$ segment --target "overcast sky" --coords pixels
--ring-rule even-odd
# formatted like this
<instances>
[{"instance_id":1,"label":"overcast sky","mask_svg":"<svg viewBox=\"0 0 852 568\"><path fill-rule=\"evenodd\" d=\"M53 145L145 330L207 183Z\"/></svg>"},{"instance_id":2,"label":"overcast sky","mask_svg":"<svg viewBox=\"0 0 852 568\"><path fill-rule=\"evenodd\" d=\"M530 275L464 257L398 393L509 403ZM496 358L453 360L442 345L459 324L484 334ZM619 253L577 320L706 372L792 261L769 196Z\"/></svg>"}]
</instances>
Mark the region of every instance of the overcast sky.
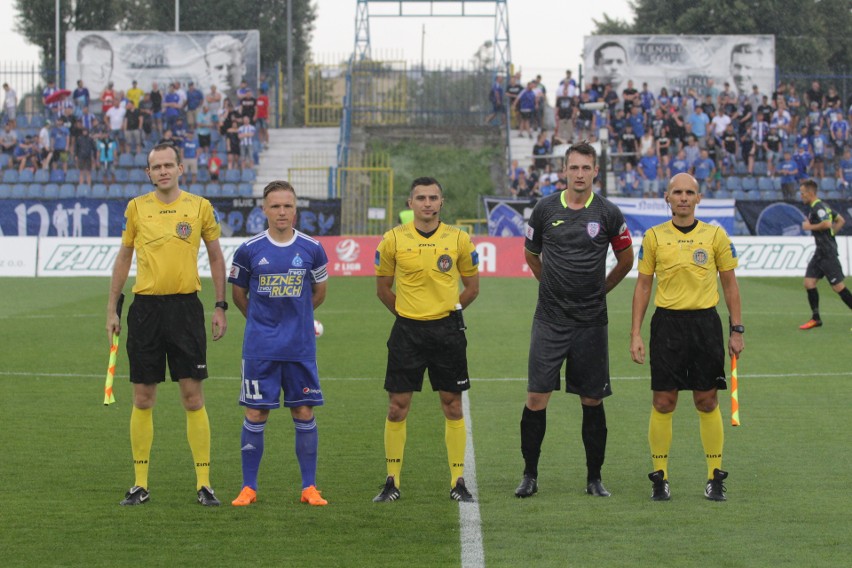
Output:
<instances>
[{"instance_id":1,"label":"overcast sky","mask_svg":"<svg viewBox=\"0 0 852 568\"><path fill-rule=\"evenodd\" d=\"M603 12L621 19L632 19L628 0L597 0L590 2L559 0L508 0L508 14L512 59L525 80L541 73L550 96L567 69L571 68L576 76L581 57L583 37L590 34L594 26L592 19L602 19ZM495 18L406 17L402 18L370 17L370 38L374 58L404 59L412 63L419 62L422 54L426 62L467 62L484 42L494 38ZM349 55L354 48L356 0L317 0L317 18L313 35L312 50L318 61L336 61ZM39 51L12 31L14 14L12 0L0 0L0 61L38 61ZM467 12L494 14L494 3L467 3ZM460 2L451 2L445 6L433 4L436 13L459 13ZM383 5L371 4L371 15L398 9L399 3ZM406 8L406 13L428 12L429 2L418 9Z\"/></svg>"}]
</instances>

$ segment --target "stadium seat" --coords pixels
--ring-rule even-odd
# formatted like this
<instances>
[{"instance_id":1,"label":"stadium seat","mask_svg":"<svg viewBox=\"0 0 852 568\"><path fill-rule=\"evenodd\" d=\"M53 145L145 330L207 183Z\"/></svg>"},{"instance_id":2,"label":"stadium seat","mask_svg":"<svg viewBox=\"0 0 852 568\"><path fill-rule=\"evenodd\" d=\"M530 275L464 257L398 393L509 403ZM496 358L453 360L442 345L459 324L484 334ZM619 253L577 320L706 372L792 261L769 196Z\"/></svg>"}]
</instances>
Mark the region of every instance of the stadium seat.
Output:
<instances>
[{"instance_id":1,"label":"stadium seat","mask_svg":"<svg viewBox=\"0 0 852 568\"><path fill-rule=\"evenodd\" d=\"M51 173L47 170L43 169L39 169L34 173L33 181L39 183L47 183L50 181L50 177Z\"/></svg>"},{"instance_id":2,"label":"stadium seat","mask_svg":"<svg viewBox=\"0 0 852 568\"><path fill-rule=\"evenodd\" d=\"M731 176L726 179L726 186L727 190L732 192L738 190L742 189L742 185L741 178L735 176Z\"/></svg>"},{"instance_id":3,"label":"stadium seat","mask_svg":"<svg viewBox=\"0 0 852 568\"><path fill-rule=\"evenodd\" d=\"M151 182L144 170L133 169L129 171L129 176L128 181L132 183L140 183L138 184L146 183L146 184Z\"/></svg>"},{"instance_id":4,"label":"stadium seat","mask_svg":"<svg viewBox=\"0 0 852 568\"><path fill-rule=\"evenodd\" d=\"M130 170L122 168L118 168L114 170L115 177L115 181L119 183L128 183L130 175Z\"/></svg>"},{"instance_id":5,"label":"stadium seat","mask_svg":"<svg viewBox=\"0 0 852 568\"><path fill-rule=\"evenodd\" d=\"M28 169L24 169L23 171L19 172L18 177L18 182L23 183L30 183L34 182L34 173Z\"/></svg>"},{"instance_id":6,"label":"stadium seat","mask_svg":"<svg viewBox=\"0 0 852 568\"><path fill-rule=\"evenodd\" d=\"M755 176L766 176L768 171L767 168L767 163L764 161L756 161L754 164L753 171Z\"/></svg>"},{"instance_id":7,"label":"stadium seat","mask_svg":"<svg viewBox=\"0 0 852 568\"><path fill-rule=\"evenodd\" d=\"M772 178L774 190L781 191L781 186L782 182L780 177L774 177L775 178Z\"/></svg>"},{"instance_id":8,"label":"stadium seat","mask_svg":"<svg viewBox=\"0 0 852 568\"><path fill-rule=\"evenodd\" d=\"M21 129L26 128L30 125L26 114L19 114L16 118L16 129Z\"/></svg>"},{"instance_id":9,"label":"stadium seat","mask_svg":"<svg viewBox=\"0 0 852 568\"><path fill-rule=\"evenodd\" d=\"M774 185L772 179L767 177L759 177L758 180L758 190L762 192L767 191L774 190Z\"/></svg>"},{"instance_id":10,"label":"stadium seat","mask_svg":"<svg viewBox=\"0 0 852 568\"><path fill-rule=\"evenodd\" d=\"M138 184L128 183L123 186L123 194L122 194L124 198L131 199L136 197L140 195L140 187Z\"/></svg>"},{"instance_id":11,"label":"stadium seat","mask_svg":"<svg viewBox=\"0 0 852 568\"><path fill-rule=\"evenodd\" d=\"M251 169L246 169L241 172L240 181L246 183L251 183L255 181L256 177L255 170Z\"/></svg>"},{"instance_id":12,"label":"stadium seat","mask_svg":"<svg viewBox=\"0 0 852 568\"><path fill-rule=\"evenodd\" d=\"M224 183L221 187L221 197L237 197L238 193L237 184L233 183Z\"/></svg>"},{"instance_id":13,"label":"stadium seat","mask_svg":"<svg viewBox=\"0 0 852 568\"><path fill-rule=\"evenodd\" d=\"M10 198L12 193L12 186L8 184L0 184L0 199Z\"/></svg>"},{"instance_id":14,"label":"stadium seat","mask_svg":"<svg viewBox=\"0 0 852 568\"><path fill-rule=\"evenodd\" d=\"M824 193L824 197L828 199L842 199L843 197L843 193L839 190L836 187L835 189L829 190Z\"/></svg>"},{"instance_id":15,"label":"stadium seat","mask_svg":"<svg viewBox=\"0 0 852 568\"><path fill-rule=\"evenodd\" d=\"M226 141L225 138L221 138L216 144L216 149L220 156L224 157L227 151Z\"/></svg>"},{"instance_id":16,"label":"stadium seat","mask_svg":"<svg viewBox=\"0 0 852 568\"><path fill-rule=\"evenodd\" d=\"M823 177L820 181L820 191L827 192L831 191L836 189L836 179L833 177Z\"/></svg>"},{"instance_id":17,"label":"stadium seat","mask_svg":"<svg viewBox=\"0 0 852 568\"><path fill-rule=\"evenodd\" d=\"M23 199L26 197L28 189L28 184L16 183L12 188L11 197L17 199Z\"/></svg>"},{"instance_id":18,"label":"stadium seat","mask_svg":"<svg viewBox=\"0 0 852 568\"><path fill-rule=\"evenodd\" d=\"M240 183L238 186L238 190L239 196L244 197L249 197L253 196L253 184L249 183Z\"/></svg>"},{"instance_id":19,"label":"stadium seat","mask_svg":"<svg viewBox=\"0 0 852 568\"><path fill-rule=\"evenodd\" d=\"M749 198L745 192L743 190L739 189L732 192L732 197L736 200L748 200Z\"/></svg>"},{"instance_id":20,"label":"stadium seat","mask_svg":"<svg viewBox=\"0 0 852 568\"><path fill-rule=\"evenodd\" d=\"M223 181L229 183L237 183L240 181L241 175L240 171L237 169L229 169L224 172Z\"/></svg>"},{"instance_id":21,"label":"stadium seat","mask_svg":"<svg viewBox=\"0 0 852 568\"><path fill-rule=\"evenodd\" d=\"M209 198L212 197L220 197L222 193L222 187L217 183L210 183L205 186L204 196Z\"/></svg>"},{"instance_id":22,"label":"stadium seat","mask_svg":"<svg viewBox=\"0 0 852 568\"><path fill-rule=\"evenodd\" d=\"M50 172L50 182L59 184L65 182L66 175L64 170L56 168Z\"/></svg>"},{"instance_id":23,"label":"stadium seat","mask_svg":"<svg viewBox=\"0 0 852 568\"><path fill-rule=\"evenodd\" d=\"M748 174L748 170L746 164L742 162L738 162L735 166L735 174L738 175L743 176Z\"/></svg>"},{"instance_id":24,"label":"stadium seat","mask_svg":"<svg viewBox=\"0 0 852 568\"><path fill-rule=\"evenodd\" d=\"M204 185L200 183L197 183L190 185L188 191L193 194L198 195L203 195L205 191L204 189Z\"/></svg>"},{"instance_id":25,"label":"stadium seat","mask_svg":"<svg viewBox=\"0 0 852 568\"><path fill-rule=\"evenodd\" d=\"M206 168L202 167L198 170L197 181L199 183L206 183L210 181L210 177L209 172Z\"/></svg>"},{"instance_id":26,"label":"stadium seat","mask_svg":"<svg viewBox=\"0 0 852 568\"><path fill-rule=\"evenodd\" d=\"M80 175L80 171L76 169L69 169L66 173L64 181L68 183L75 184L79 183Z\"/></svg>"},{"instance_id":27,"label":"stadium seat","mask_svg":"<svg viewBox=\"0 0 852 568\"><path fill-rule=\"evenodd\" d=\"M47 199L59 199L59 194L60 188L59 184L53 183L49 183L42 186L42 198ZM32 186L37 185L36 183Z\"/></svg>"},{"instance_id":28,"label":"stadium seat","mask_svg":"<svg viewBox=\"0 0 852 568\"><path fill-rule=\"evenodd\" d=\"M58 197L62 199L74 198L76 194L76 188L74 184L68 183L63 183L59 188L59 193Z\"/></svg>"},{"instance_id":29,"label":"stadium seat","mask_svg":"<svg viewBox=\"0 0 852 568\"><path fill-rule=\"evenodd\" d=\"M9 184L14 184L18 182L19 176L17 170L10 170L12 169L3 171L3 175L2 182Z\"/></svg>"},{"instance_id":30,"label":"stadium seat","mask_svg":"<svg viewBox=\"0 0 852 568\"><path fill-rule=\"evenodd\" d=\"M732 193L728 190L724 188L723 188L716 191L713 197L719 199L728 199L732 197Z\"/></svg>"},{"instance_id":31,"label":"stadium seat","mask_svg":"<svg viewBox=\"0 0 852 568\"><path fill-rule=\"evenodd\" d=\"M10 157L9 155L4 153L0 153L0 168L7 168L10 162Z\"/></svg>"},{"instance_id":32,"label":"stadium seat","mask_svg":"<svg viewBox=\"0 0 852 568\"><path fill-rule=\"evenodd\" d=\"M88 184L79 184L76 189L76 198L86 198L91 197L92 193L92 187Z\"/></svg>"},{"instance_id":33,"label":"stadium seat","mask_svg":"<svg viewBox=\"0 0 852 568\"><path fill-rule=\"evenodd\" d=\"M119 168L129 168L133 167L134 163L134 158L132 154L128 153L123 153L119 155L117 164Z\"/></svg>"},{"instance_id":34,"label":"stadium seat","mask_svg":"<svg viewBox=\"0 0 852 568\"><path fill-rule=\"evenodd\" d=\"M747 192L757 190L757 183L753 177L746 177L742 179L742 189Z\"/></svg>"},{"instance_id":35,"label":"stadium seat","mask_svg":"<svg viewBox=\"0 0 852 568\"><path fill-rule=\"evenodd\" d=\"M108 193L107 186L102 183L95 183L91 190L91 197L103 199L108 197Z\"/></svg>"},{"instance_id":36,"label":"stadium seat","mask_svg":"<svg viewBox=\"0 0 852 568\"><path fill-rule=\"evenodd\" d=\"M140 152L134 155L133 162L133 167L139 167L143 168L147 167L147 153L143 152Z\"/></svg>"},{"instance_id":37,"label":"stadium seat","mask_svg":"<svg viewBox=\"0 0 852 568\"><path fill-rule=\"evenodd\" d=\"M25 184L26 190L25 197L31 199L42 199L44 196L44 184L38 183L31 183Z\"/></svg>"}]
</instances>

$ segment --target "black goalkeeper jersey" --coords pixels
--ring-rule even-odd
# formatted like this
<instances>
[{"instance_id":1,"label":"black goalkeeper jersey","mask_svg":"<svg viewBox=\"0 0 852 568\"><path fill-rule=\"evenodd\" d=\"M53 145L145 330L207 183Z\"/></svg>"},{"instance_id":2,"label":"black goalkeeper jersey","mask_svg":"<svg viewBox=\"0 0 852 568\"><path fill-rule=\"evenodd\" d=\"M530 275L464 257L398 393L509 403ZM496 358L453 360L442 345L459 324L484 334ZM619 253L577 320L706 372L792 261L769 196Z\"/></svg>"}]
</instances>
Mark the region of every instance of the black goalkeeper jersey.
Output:
<instances>
[{"instance_id":1,"label":"black goalkeeper jersey","mask_svg":"<svg viewBox=\"0 0 852 568\"><path fill-rule=\"evenodd\" d=\"M824 257L835 257L839 254L834 234L834 230L831 228L826 230L812 231L816 246L816 250L815 254ZM833 222L836 215L829 205L818 199L810 204L810 210L808 220L811 224L817 224L822 222L828 220Z\"/></svg>"}]
</instances>

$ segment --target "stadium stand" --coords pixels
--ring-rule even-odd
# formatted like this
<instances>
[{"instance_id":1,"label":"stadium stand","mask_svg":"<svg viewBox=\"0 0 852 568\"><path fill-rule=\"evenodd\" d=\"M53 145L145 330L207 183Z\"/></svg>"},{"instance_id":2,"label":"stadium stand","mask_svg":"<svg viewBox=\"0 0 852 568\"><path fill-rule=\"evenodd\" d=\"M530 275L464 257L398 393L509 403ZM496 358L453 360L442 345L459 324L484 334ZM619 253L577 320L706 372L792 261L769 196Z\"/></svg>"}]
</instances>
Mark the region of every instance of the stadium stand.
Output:
<instances>
[{"instance_id":1,"label":"stadium stand","mask_svg":"<svg viewBox=\"0 0 852 568\"><path fill-rule=\"evenodd\" d=\"M134 164L134 156L129 153L121 153L118 158L118 168L132 168Z\"/></svg>"},{"instance_id":2,"label":"stadium stand","mask_svg":"<svg viewBox=\"0 0 852 568\"><path fill-rule=\"evenodd\" d=\"M65 182L66 175L64 170L58 168L51 171L50 174L49 181L53 183L61 183Z\"/></svg>"},{"instance_id":3,"label":"stadium stand","mask_svg":"<svg viewBox=\"0 0 852 568\"><path fill-rule=\"evenodd\" d=\"M65 178L65 182L73 184L77 184L80 180L80 171L76 169L69 169L66 173Z\"/></svg>"},{"instance_id":4,"label":"stadium stand","mask_svg":"<svg viewBox=\"0 0 852 568\"><path fill-rule=\"evenodd\" d=\"M213 197L220 197L222 193L221 186L217 183L209 183L205 185L204 197L210 198Z\"/></svg>"},{"instance_id":5,"label":"stadium stand","mask_svg":"<svg viewBox=\"0 0 852 568\"><path fill-rule=\"evenodd\" d=\"M224 176L223 181L227 183L236 183L240 182L241 174L239 170L235 169L230 169L225 171L225 175Z\"/></svg>"},{"instance_id":6,"label":"stadium stand","mask_svg":"<svg viewBox=\"0 0 852 568\"><path fill-rule=\"evenodd\" d=\"M744 177L742 180L742 190L746 192L750 192L757 189L757 183L753 177Z\"/></svg>"},{"instance_id":7,"label":"stadium stand","mask_svg":"<svg viewBox=\"0 0 852 568\"><path fill-rule=\"evenodd\" d=\"M204 185L200 183L194 183L196 184L191 184L188 189L189 192L194 194L197 195L203 195L205 191Z\"/></svg>"},{"instance_id":8,"label":"stadium stand","mask_svg":"<svg viewBox=\"0 0 852 568\"><path fill-rule=\"evenodd\" d=\"M63 199L68 198L74 198L76 194L76 188L74 184L70 183L63 183L59 188L59 193L58 197Z\"/></svg>"},{"instance_id":9,"label":"stadium stand","mask_svg":"<svg viewBox=\"0 0 852 568\"><path fill-rule=\"evenodd\" d=\"M238 193L237 184L233 183L224 183L221 187L221 197L237 197Z\"/></svg>"},{"instance_id":10,"label":"stadium stand","mask_svg":"<svg viewBox=\"0 0 852 568\"><path fill-rule=\"evenodd\" d=\"M2 183L4 184L0 184L0 199L10 198L12 194L12 186L8 184Z\"/></svg>"},{"instance_id":11,"label":"stadium stand","mask_svg":"<svg viewBox=\"0 0 852 568\"><path fill-rule=\"evenodd\" d=\"M40 169L35 172L34 176L33 181L37 183L46 183L50 181L50 172L44 169Z\"/></svg>"},{"instance_id":12,"label":"stadium stand","mask_svg":"<svg viewBox=\"0 0 852 568\"><path fill-rule=\"evenodd\" d=\"M88 184L79 184L76 189L76 198L86 198L91 197L92 193L92 187Z\"/></svg>"},{"instance_id":13,"label":"stadium stand","mask_svg":"<svg viewBox=\"0 0 852 568\"><path fill-rule=\"evenodd\" d=\"M238 186L238 192L240 197L251 197L253 194L253 185L250 183L240 183Z\"/></svg>"},{"instance_id":14,"label":"stadium stand","mask_svg":"<svg viewBox=\"0 0 852 568\"><path fill-rule=\"evenodd\" d=\"M22 199L26 197L27 193L27 185L22 183L16 183L12 188L12 192L11 197L17 199Z\"/></svg>"},{"instance_id":15,"label":"stadium stand","mask_svg":"<svg viewBox=\"0 0 852 568\"><path fill-rule=\"evenodd\" d=\"M34 173L28 169L24 169L18 173L18 177L17 181L21 183L32 183L34 180Z\"/></svg>"},{"instance_id":16,"label":"stadium stand","mask_svg":"<svg viewBox=\"0 0 852 568\"><path fill-rule=\"evenodd\" d=\"M91 197L95 198L99 198L103 199L108 197L108 193L107 186L102 183L97 183L92 186L91 193Z\"/></svg>"},{"instance_id":17,"label":"stadium stand","mask_svg":"<svg viewBox=\"0 0 852 568\"><path fill-rule=\"evenodd\" d=\"M15 170L5 170L3 173L2 183L13 184L18 183L18 172Z\"/></svg>"},{"instance_id":18,"label":"stadium stand","mask_svg":"<svg viewBox=\"0 0 852 568\"><path fill-rule=\"evenodd\" d=\"M60 188L59 184L53 183L49 183L41 186L42 192L41 199L58 199L59 197ZM32 184L33 187L40 184Z\"/></svg>"}]
</instances>

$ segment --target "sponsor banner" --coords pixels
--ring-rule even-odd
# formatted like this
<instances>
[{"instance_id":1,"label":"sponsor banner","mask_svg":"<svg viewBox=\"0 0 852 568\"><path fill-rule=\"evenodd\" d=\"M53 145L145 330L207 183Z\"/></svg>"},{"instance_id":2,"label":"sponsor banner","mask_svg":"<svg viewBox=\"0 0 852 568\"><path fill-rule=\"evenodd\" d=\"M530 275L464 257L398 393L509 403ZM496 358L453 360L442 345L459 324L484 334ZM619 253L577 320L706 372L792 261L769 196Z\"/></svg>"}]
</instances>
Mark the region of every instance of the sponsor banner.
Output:
<instances>
[{"instance_id":1,"label":"sponsor banner","mask_svg":"<svg viewBox=\"0 0 852 568\"><path fill-rule=\"evenodd\" d=\"M0 236L79 237L120 237L127 201L119 199L79 199L31 200L1 199L0 204ZM266 219L261 209L262 198L217 198L210 201L220 217L223 237L251 236L266 229ZM340 235L341 199L322 200L298 197L297 204L298 209L297 228L311 236Z\"/></svg>"},{"instance_id":2,"label":"sponsor banner","mask_svg":"<svg viewBox=\"0 0 852 568\"><path fill-rule=\"evenodd\" d=\"M7 237L0 240L0 276L23 277L32 277L36 276L36 265L38 238L34 237Z\"/></svg>"},{"instance_id":3,"label":"sponsor banner","mask_svg":"<svg viewBox=\"0 0 852 568\"><path fill-rule=\"evenodd\" d=\"M802 229L802 222L806 220L809 208L800 202L788 202L736 201L736 208L752 235L759 236L786 236L790 237L810 235L810 232ZM852 219L852 200L830 199L823 199L835 211L841 214L847 221ZM838 234L852 237L852 223L847 222Z\"/></svg>"},{"instance_id":4,"label":"sponsor banner","mask_svg":"<svg viewBox=\"0 0 852 568\"><path fill-rule=\"evenodd\" d=\"M725 82L729 83L731 92L736 96L752 94L752 86L757 84L760 94L770 96L775 87L775 38L770 35L747 36L743 35L687 36L596 35L584 37L584 72L586 77L597 77L601 84L612 83L614 92L620 95L627 86L627 81L632 80L635 89L640 90L645 81L656 97L664 86L671 95L676 88L684 96L693 88L700 97L712 89L723 91Z\"/></svg>"},{"instance_id":5,"label":"sponsor banner","mask_svg":"<svg viewBox=\"0 0 852 568\"><path fill-rule=\"evenodd\" d=\"M625 217L629 230L634 237L643 236L646 230L656 225L670 220L672 216L670 207L664 199L660 198L643 199L639 198L620 198L614 197L609 199L620 208ZM733 232L734 227L735 203L734 199L703 199L696 208L696 217L704 222L723 227L729 235Z\"/></svg>"},{"instance_id":6,"label":"sponsor banner","mask_svg":"<svg viewBox=\"0 0 852 568\"><path fill-rule=\"evenodd\" d=\"M257 85L260 53L260 36L257 31L175 32L66 31L66 88L73 91L79 78L89 91L92 100L99 100L103 91L110 82L116 90L129 90L134 79L143 91L148 92L156 81L165 96L168 83L179 81L184 88L191 81L206 94L211 85L216 85L219 91L234 99L241 80L245 79L252 88ZM96 103L93 111L100 112L100 104Z\"/></svg>"}]
</instances>

